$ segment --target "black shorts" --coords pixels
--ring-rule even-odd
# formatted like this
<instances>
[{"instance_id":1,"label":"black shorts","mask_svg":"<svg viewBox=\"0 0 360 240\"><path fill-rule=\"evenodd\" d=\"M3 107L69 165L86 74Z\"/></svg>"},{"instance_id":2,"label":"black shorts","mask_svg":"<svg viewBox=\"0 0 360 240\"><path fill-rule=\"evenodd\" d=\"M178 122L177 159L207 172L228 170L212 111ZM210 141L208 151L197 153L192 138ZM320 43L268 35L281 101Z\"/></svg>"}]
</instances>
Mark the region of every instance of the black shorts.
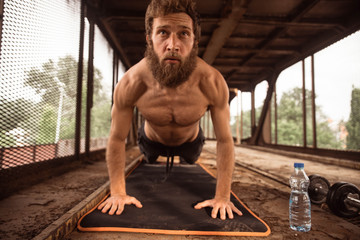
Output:
<instances>
[{"instance_id":1,"label":"black shorts","mask_svg":"<svg viewBox=\"0 0 360 240\"><path fill-rule=\"evenodd\" d=\"M199 127L199 132L197 138L193 141L184 143L178 146L167 146L161 143L153 141L147 138L144 131L144 124L138 129L138 143L140 150L144 155L148 163L152 163L156 162L157 158L160 156L168 157L172 156L178 156L188 163L193 164L197 160L201 153L205 140L205 138L201 127Z\"/></svg>"}]
</instances>

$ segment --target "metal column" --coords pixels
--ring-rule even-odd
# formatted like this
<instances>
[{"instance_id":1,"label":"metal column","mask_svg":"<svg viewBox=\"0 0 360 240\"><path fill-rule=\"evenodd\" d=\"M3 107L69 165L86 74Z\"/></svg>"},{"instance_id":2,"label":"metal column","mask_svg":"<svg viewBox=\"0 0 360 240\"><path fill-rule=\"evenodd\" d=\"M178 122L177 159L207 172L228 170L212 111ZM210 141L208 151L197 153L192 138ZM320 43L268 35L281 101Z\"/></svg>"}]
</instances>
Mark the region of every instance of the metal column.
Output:
<instances>
[{"instance_id":1,"label":"metal column","mask_svg":"<svg viewBox=\"0 0 360 240\"><path fill-rule=\"evenodd\" d=\"M243 138L243 105L242 92L240 92L241 104L241 106L240 113L241 111L240 115L241 113L240 120L240 143Z\"/></svg>"},{"instance_id":2,"label":"metal column","mask_svg":"<svg viewBox=\"0 0 360 240\"><path fill-rule=\"evenodd\" d=\"M90 134L91 126L91 109L93 105L93 96L94 74L94 67L93 63L94 55L94 36L95 26L94 22L91 18L87 18L89 19L90 26L89 37L89 48L88 65L87 94L86 115L86 119L85 146L85 150L86 156L89 156L90 152L90 146L91 132Z\"/></svg>"},{"instance_id":3,"label":"metal column","mask_svg":"<svg viewBox=\"0 0 360 240\"><path fill-rule=\"evenodd\" d=\"M313 148L317 148L317 141L316 124L316 112L315 95L315 83L314 66L314 55L311 55L311 72L312 90L312 117L313 135Z\"/></svg>"},{"instance_id":4,"label":"metal column","mask_svg":"<svg viewBox=\"0 0 360 240\"><path fill-rule=\"evenodd\" d=\"M253 137L255 132L256 124L256 118L255 101L255 87L253 87L251 91L251 137Z\"/></svg>"},{"instance_id":5,"label":"metal column","mask_svg":"<svg viewBox=\"0 0 360 240\"><path fill-rule=\"evenodd\" d=\"M80 31L79 50L78 64L77 81L77 90L76 111L76 116L75 137L75 158L78 159L80 154L81 131L81 110L82 92L82 88L83 66L84 43L85 19L85 0L82 0L81 3Z\"/></svg>"},{"instance_id":6,"label":"metal column","mask_svg":"<svg viewBox=\"0 0 360 240\"><path fill-rule=\"evenodd\" d=\"M4 0L0 0L0 40L1 40L2 34L2 28L4 16ZM1 55L1 41L0 42L0 57Z\"/></svg>"},{"instance_id":7,"label":"metal column","mask_svg":"<svg viewBox=\"0 0 360 240\"><path fill-rule=\"evenodd\" d=\"M277 144L278 142L278 133L277 128L278 130L277 119L278 119L277 114L277 97L276 82L274 85L274 123L275 127L274 132L275 136L274 137L274 142L275 140L274 144Z\"/></svg>"},{"instance_id":8,"label":"metal column","mask_svg":"<svg viewBox=\"0 0 360 240\"><path fill-rule=\"evenodd\" d=\"M239 109L240 101L239 91L240 90L236 89L237 103L236 107L237 106L236 123L236 143L239 144L241 143L240 128L240 113Z\"/></svg>"},{"instance_id":9,"label":"metal column","mask_svg":"<svg viewBox=\"0 0 360 240\"><path fill-rule=\"evenodd\" d=\"M302 63L302 95L303 99L302 103L303 115L303 146L306 147L307 145L307 137L306 120L306 95L305 78L305 61L303 58Z\"/></svg>"}]
</instances>

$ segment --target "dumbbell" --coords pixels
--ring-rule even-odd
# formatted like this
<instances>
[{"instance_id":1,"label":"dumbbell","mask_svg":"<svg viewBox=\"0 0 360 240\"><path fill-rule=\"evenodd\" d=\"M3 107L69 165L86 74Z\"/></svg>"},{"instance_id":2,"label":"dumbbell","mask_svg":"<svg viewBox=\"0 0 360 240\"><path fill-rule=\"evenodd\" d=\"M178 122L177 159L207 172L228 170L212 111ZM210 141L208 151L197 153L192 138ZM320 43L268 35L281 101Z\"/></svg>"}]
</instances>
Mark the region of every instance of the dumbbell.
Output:
<instances>
[{"instance_id":1,"label":"dumbbell","mask_svg":"<svg viewBox=\"0 0 360 240\"><path fill-rule=\"evenodd\" d=\"M329 181L325 178L318 175L310 175L309 177L310 183L308 189L309 196L312 203L317 204L321 204L326 202L327 195L329 191L330 187L330 185Z\"/></svg>"},{"instance_id":2,"label":"dumbbell","mask_svg":"<svg viewBox=\"0 0 360 240\"><path fill-rule=\"evenodd\" d=\"M333 185L329 190L326 202L329 208L337 215L343 217L350 218L358 216L360 209L360 190L354 185L350 183L342 182L338 182Z\"/></svg>"},{"instance_id":3,"label":"dumbbell","mask_svg":"<svg viewBox=\"0 0 360 240\"><path fill-rule=\"evenodd\" d=\"M350 218L358 216L360 209L360 190L354 185L350 183L342 182L338 182L334 184L330 187L330 183L324 178L320 176L316 175L309 176L310 184L308 190L310 198L312 203L316 204L320 204L326 202L330 210L339 216L343 217Z\"/></svg>"}]
</instances>

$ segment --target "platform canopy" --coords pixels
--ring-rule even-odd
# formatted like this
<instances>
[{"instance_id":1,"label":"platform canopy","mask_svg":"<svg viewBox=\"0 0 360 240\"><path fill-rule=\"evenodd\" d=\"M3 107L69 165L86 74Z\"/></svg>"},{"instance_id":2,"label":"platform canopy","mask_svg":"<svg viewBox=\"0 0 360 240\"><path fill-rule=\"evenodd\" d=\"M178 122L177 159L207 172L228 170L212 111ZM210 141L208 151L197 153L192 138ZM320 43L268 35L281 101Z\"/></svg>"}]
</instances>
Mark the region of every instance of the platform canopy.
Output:
<instances>
[{"instance_id":1,"label":"platform canopy","mask_svg":"<svg viewBox=\"0 0 360 240\"><path fill-rule=\"evenodd\" d=\"M273 73L277 73L291 65L354 32L360 29L360 1L356 0L222 0L196 0L197 8L201 18L201 38L199 44L199 56L220 71L226 80L230 88L236 88L242 91L251 91L257 83L268 79ZM92 0L88 2L88 13L92 12L92 16L100 28L118 52L126 68L130 67L135 64L143 57L146 45L145 38L144 15L149 1Z\"/></svg>"}]
</instances>

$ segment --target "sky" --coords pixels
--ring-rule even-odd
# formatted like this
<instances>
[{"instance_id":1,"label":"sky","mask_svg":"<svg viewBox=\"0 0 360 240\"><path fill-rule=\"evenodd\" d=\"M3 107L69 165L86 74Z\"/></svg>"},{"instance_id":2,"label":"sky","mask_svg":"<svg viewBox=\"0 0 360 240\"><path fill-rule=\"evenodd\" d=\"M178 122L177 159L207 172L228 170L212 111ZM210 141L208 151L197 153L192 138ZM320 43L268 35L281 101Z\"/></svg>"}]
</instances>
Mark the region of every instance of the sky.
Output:
<instances>
[{"instance_id":1,"label":"sky","mask_svg":"<svg viewBox=\"0 0 360 240\"><path fill-rule=\"evenodd\" d=\"M341 120L347 121L349 117L351 96L352 87L360 88L360 31L351 35L314 54L315 68L315 83L316 103L330 119L337 122ZM277 89L277 99L279 101L283 93L295 87L302 87L302 63L300 62L284 70L279 76L276 87ZM256 107L261 106L265 98L268 85L265 81L257 86L255 92L255 103ZM307 89L311 90L310 57L305 60L305 67L306 71L305 78L305 85ZM250 93L244 93L242 98L243 100L243 110L246 111L250 109ZM236 105L237 99L234 99L231 105L231 115L235 116L238 110Z\"/></svg>"}]
</instances>

